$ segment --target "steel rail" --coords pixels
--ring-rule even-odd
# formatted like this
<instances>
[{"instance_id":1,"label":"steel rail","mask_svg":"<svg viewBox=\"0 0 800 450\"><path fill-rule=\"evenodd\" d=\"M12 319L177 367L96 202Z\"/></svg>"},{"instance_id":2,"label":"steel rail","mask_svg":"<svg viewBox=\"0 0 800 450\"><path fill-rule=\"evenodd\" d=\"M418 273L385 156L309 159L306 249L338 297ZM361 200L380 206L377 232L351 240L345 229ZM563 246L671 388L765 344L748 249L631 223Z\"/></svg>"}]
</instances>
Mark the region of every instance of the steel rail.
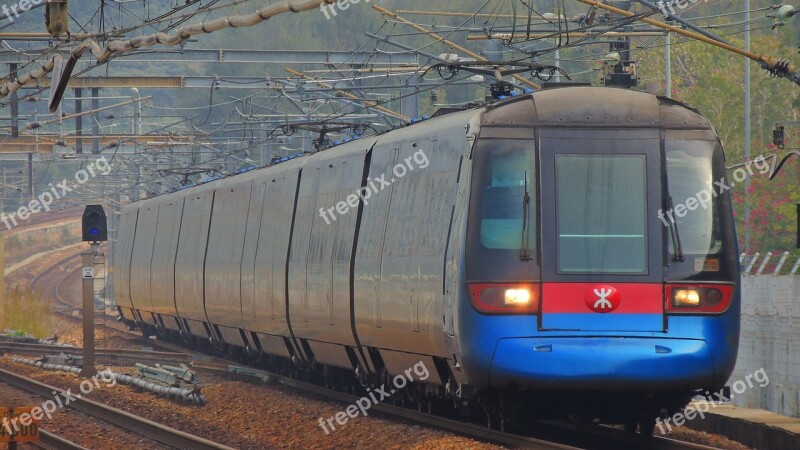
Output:
<instances>
[{"instance_id":1,"label":"steel rail","mask_svg":"<svg viewBox=\"0 0 800 450\"><path fill-rule=\"evenodd\" d=\"M38 448L45 450L89 450L89 449L80 445L65 439L55 434L39 429L40 441L32 443L31 444Z\"/></svg>"},{"instance_id":2,"label":"steel rail","mask_svg":"<svg viewBox=\"0 0 800 450\"><path fill-rule=\"evenodd\" d=\"M511 446L531 449L554 450L572 450L578 448L570 446L535 438L516 435L489 429L470 423L461 422L396 406L380 403L372 406L370 410L395 417L415 422L461 435ZM279 375L273 374L274 380L286 386L333 400L339 402L353 404L360 397L337 391L333 391L322 387Z\"/></svg>"},{"instance_id":3,"label":"steel rail","mask_svg":"<svg viewBox=\"0 0 800 450\"><path fill-rule=\"evenodd\" d=\"M519 448L542 449L570 449L583 448L583 442L580 448L543 439L493 430L476 424L457 421L411 409L380 403L373 406L370 410L469 437ZM599 426L571 428L566 422L563 427L560 422L547 422L548 426L563 429L565 440L577 437L587 443L587 448L639 449L644 448L655 450L715 450L714 447L680 441L663 437L646 437L630 435L622 431ZM283 385L337 401L352 404L360 397L332 390L275 374L271 374L274 379ZM545 422L536 422L541 425Z\"/></svg>"},{"instance_id":4,"label":"steel rail","mask_svg":"<svg viewBox=\"0 0 800 450\"><path fill-rule=\"evenodd\" d=\"M711 447L659 437L649 437L633 436L624 432L601 426L581 426L559 421L536 421L532 424L548 431L555 431L558 435L557 441L581 441L574 446L544 439L493 430L473 423L463 422L406 408L378 402L370 408L370 412L376 412L389 416L418 423L468 437L518 448L547 449L608 448L622 449L626 448L637 449L645 448L659 450L685 449L690 450L711 450ZM359 397L269 372L265 372L269 375L269 382L276 382L293 389L337 402L355 404ZM229 365L214 362L199 361L191 363L194 368L200 370L210 370L219 374L228 373Z\"/></svg>"},{"instance_id":5,"label":"steel rail","mask_svg":"<svg viewBox=\"0 0 800 450\"><path fill-rule=\"evenodd\" d=\"M177 449L196 450L233 450L232 448L203 438L198 437L109 406L84 398L79 395L73 395L68 403L68 407L77 411L110 423L121 428L144 436L157 442ZM54 392L61 396L65 391L0 368L0 382L44 398L52 398Z\"/></svg>"},{"instance_id":6,"label":"steel rail","mask_svg":"<svg viewBox=\"0 0 800 450\"><path fill-rule=\"evenodd\" d=\"M46 269L40 272L32 278L29 285L29 289L33 290L41 280L45 276L49 274L57 269L63 264L73 259L75 259L81 256L80 252L59 260L52 265Z\"/></svg>"},{"instance_id":7,"label":"steel rail","mask_svg":"<svg viewBox=\"0 0 800 450\"><path fill-rule=\"evenodd\" d=\"M191 356L186 353L138 350L126 349L96 349L96 357L100 360L115 362L129 361L136 362L152 361L155 362L182 362L187 363L191 361ZM0 352L30 356L42 356L52 354L61 354L78 356L82 356L82 348L78 347L67 347L55 345L8 342L7 342L0 342Z\"/></svg>"}]
</instances>

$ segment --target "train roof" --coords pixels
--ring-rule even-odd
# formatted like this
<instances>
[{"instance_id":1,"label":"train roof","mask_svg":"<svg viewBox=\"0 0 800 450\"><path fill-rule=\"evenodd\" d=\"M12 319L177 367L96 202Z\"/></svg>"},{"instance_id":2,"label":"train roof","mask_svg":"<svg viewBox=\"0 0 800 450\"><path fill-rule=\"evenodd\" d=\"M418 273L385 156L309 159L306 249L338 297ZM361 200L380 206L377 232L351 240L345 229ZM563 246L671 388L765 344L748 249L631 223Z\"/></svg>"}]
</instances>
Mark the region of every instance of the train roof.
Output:
<instances>
[{"instance_id":1,"label":"train roof","mask_svg":"<svg viewBox=\"0 0 800 450\"><path fill-rule=\"evenodd\" d=\"M482 125L484 127L602 127L696 129L708 130L713 128L710 122L695 109L683 103L671 99L642 92L619 88L582 86L565 87L541 90L531 94L519 96L488 106Z\"/></svg>"},{"instance_id":2,"label":"train roof","mask_svg":"<svg viewBox=\"0 0 800 450\"><path fill-rule=\"evenodd\" d=\"M366 151L377 142L419 139L426 135L433 135L453 126L465 126L465 133L476 133L476 117L480 119L480 128L508 128L557 127L582 128L655 128L705 130L714 130L710 122L695 109L675 100L646 93L618 88L583 86L566 86L517 95L485 106L462 110L455 110L427 119L415 121L382 134L349 141L321 152L289 158L274 165L238 173L228 177L212 179L200 184L136 202L169 200L170 196L187 195L184 191L191 190L193 194L228 184L228 180L235 179L234 183L242 182L244 178L253 178L263 176L263 170L278 166L287 169L302 167L310 161L331 159L353 151Z\"/></svg>"}]
</instances>

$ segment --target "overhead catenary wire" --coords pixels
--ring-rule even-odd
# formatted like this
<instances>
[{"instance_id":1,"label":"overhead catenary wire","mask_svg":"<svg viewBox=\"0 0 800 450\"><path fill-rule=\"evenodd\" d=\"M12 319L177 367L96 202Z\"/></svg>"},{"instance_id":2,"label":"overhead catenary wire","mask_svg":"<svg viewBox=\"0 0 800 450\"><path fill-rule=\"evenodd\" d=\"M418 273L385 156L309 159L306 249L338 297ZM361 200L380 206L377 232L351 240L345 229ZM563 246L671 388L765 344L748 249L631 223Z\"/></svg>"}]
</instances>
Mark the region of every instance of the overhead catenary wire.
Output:
<instances>
[{"instance_id":1,"label":"overhead catenary wire","mask_svg":"<svg viewBox=\"0 0 800 450\"><path fill-rule=\"evenodd\" d=\"M314 9L323 4L333 4L338 0L286 0L283 2L274 4L263 8L254 13L239 15L234 15L182 27L173 33L166 33L160 32L145 36L141 36L129 39L121 39L108 41L105 47L101 47L98 42L93 39L87 39L70 51L70 59L80 59L87 51L91 52L98 62L104 62L116 55L125 53L139 48L157 45L177 46L185 42L194 35L210 33L228 28L233 28L254 26L275 16L289 12L297 13ZM47 61L38 69L0 86L0 98L5 97L31 82L43 78L53 71L55 66L55 56Z\"/></svg>"},{"instance_id":2,"label":"overhead catenary wire","mask_svg":"<svg viewBox=\"0 0 800 450\"><path fill-rule=\"evenodd\" d=\"M778 77L787 78L800 85L800 72L795 65L769 55L757 54L707 37L703 35L648 18L639 19L644 22L675 33L701 41L746 57L754 61L761 63L766 70ZM577 0L577 1L600 8L628 17L634 16L637 14L624 10L593 0Z\"/></svg>"}]
</instances>

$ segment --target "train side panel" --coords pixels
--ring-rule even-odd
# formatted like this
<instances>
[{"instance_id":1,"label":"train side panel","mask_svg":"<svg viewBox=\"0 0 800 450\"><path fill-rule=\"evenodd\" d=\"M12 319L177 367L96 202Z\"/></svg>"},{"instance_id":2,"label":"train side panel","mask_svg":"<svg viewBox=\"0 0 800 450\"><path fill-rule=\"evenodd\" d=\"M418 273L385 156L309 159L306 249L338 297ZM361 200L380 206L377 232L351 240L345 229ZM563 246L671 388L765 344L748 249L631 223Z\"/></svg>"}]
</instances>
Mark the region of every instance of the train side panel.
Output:
<instances>
[{"instance_id":1,"label":"train side panel","mask_svg":"<svg viewBox=\"0 0 800 450\"><path fill-rule=\"evenodd\" d=\"M286 339L292 337L287 318L287 263L298 182L305 159L292 160L264 171L253 192L263 191L263 207L258 210L251 210L251 214L259 217L260 221L254 258L251 264L248 258L243 266L243 289L242 310L247 329L256 334L264 351L274 354L288 355ZM249 284L248 279L253 279L253 285Z\"/></svg>"},{"instance_id":2,"label":"train side panel","mask_svg":"<svg viewBox=\"0 0 800 450\"><path fill-rule=\"evenodd\" d=\"M177 311L180 317L186 320L192 334L199 336L206 336L202 323L207 322L204 305L203 278L209 226L212 211L214 190L217 183L211 183L198 190L189 192L185 200L175 266L175 295Z\"/></svg>"},{"instance_id":3,"label":"train side panel","mask_svg":"<svg viewBox=\"0 0 800 450\"><path fill-rule=\"evenodd\" d=\"M176 319L177 313L174 294L175 284L175 260L184 202L184 197L172 194L161 198L158 207L159 224L155 240L151 268L152 312L161 316L164 326L168 329L177 331L181 329Z\"/></svg>"},{"instance_id":4,"label":"train side panel","mask_svg":"<svg viewBox=\"0 0 800 450\"><path fill-rule=\"evenodd\" d=\"M115 301L121 312L126 319L135 320L134 309L130 294L130 261L134 243L134 239L138 214L138 204L133 204L125 208L121 213L119 224L119 233L117 237L115 265L113 274L115 286Z\"/></svg>"},{"instance_id":5,"label":"train side panel","mask_svg":"<svg viewBox=\"0 0 800 450\"><path fill-rule=\"evenodd\" d=\"M352 331L350 292L350 268L358 212L359 200L355 194L361 186L365 156L373 140L364 140L351 143L339 152L323 152L312 157L304 167L299 193L289 268L290 304L290 318L295 336L307 340L317 361L344 367L351 365L343 346L356 346L356 341ZM350 205L346 202L350 195Z\"/></svg>"},{"instance_id":6,"label":"train side panel","mask_svg":"<svg viewBox=\"0 0 800 450\"><path fill-rule=\"evenodd\" d=\"M151 325L156 325L155 319L152 313L151 268L154 244L158 226L158 201L148 200L139 205L139 216L134 239L135 243L131 257L131 275L130 282L131 300L145 322Z\"/></svg>"},{"instance_id":7,"label":"train side panel","mask_svg":"<svg viewBox=\"0 0 800 450\"><path fill-rule=\"evenodd\" d=\"M214 194L213 214L211 218L204 274L205 306L209 322L217 326L225 342L242 347L247 345L239 331L244 328L242 315L241 292L241 268L245 238L247 234L248 212L250 205L253 181L249 174L221 182Z\"/></svg>"},{"instance_id":8,"label":"train side panel","mask_svg":"<svg viewBox=\"0 0 800 450\"><path fill-rule=\"evenodd\" d=\"M355 267L355 297L357 334L363 345L381 348L381 356L392 374L409 364L403 354L429 355L447 357L448 353L444 335L444 281L445 255L458 189L457 176L463 157L468 156L471 146L467 125L478 112L466 111L408 128L404 133L390 134L381 139L374 149L369 174L372 179L382 179L392 184L382 188L364 209Z\"/></svg>"}]
</instances>

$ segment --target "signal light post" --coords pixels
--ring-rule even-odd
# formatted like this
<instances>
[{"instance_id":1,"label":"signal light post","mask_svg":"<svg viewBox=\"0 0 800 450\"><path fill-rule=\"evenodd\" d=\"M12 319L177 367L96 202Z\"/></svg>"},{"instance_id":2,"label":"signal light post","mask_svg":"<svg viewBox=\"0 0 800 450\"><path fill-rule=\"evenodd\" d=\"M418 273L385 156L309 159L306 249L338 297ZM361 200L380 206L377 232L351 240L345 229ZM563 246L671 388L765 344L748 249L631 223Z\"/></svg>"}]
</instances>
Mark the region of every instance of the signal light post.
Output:
<instances>
[{"instance_id":1,"label":"signal light post","mask_svg":"<svg viewBox=\"0 0 800 450\"><path fill-rule=\"evenodd\" d=\"M90 248L82 253L83 268L82 272L83 306L83 367L79 375L88 378L96 375L95 360L94 305L94 262L96 257L101 254L99 248L101 242L107 241L107 218L101 205L88 205L85 209L82 220L82 229L83 241L90 243Z\"/></svg>"}]
</instances>

